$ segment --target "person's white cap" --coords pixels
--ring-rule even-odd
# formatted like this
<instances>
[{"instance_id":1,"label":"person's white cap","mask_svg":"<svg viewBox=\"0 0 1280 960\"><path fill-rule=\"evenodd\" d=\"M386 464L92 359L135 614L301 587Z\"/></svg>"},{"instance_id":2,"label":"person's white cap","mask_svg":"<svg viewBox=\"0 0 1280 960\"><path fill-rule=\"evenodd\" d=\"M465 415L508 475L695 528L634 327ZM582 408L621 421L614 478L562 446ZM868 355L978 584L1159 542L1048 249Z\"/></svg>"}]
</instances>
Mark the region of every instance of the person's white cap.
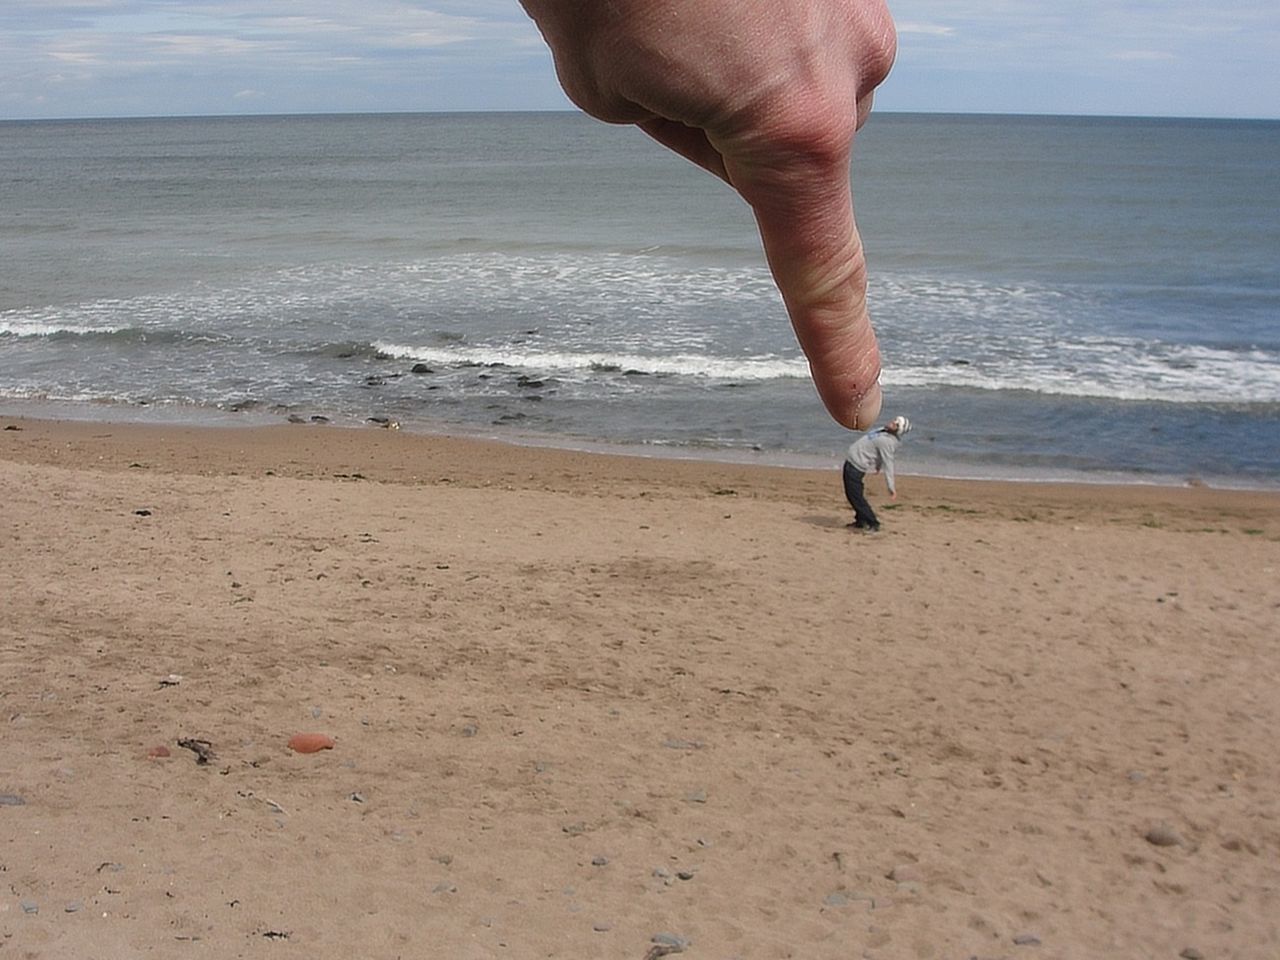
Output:
<instances>
[{"instance_id":1,"label":"person's white cap","mask_svg":"<svg viewBox=\"0 0 1280 960\"><path fill-rule=\"evenodd\" d=\"M906 417L901 415L896 417L891 421L891 425L896 429L894 431L899 438L911 430L911 421Z\"/></svg>"}]
</instances>

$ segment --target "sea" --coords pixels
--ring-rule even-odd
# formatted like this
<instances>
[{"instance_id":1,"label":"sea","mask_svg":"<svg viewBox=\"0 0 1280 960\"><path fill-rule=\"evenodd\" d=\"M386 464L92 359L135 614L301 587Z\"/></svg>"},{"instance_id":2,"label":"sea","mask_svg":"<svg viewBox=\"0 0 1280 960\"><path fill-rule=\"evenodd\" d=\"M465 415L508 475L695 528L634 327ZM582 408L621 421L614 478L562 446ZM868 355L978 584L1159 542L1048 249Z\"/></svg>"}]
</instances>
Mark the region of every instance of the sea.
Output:
<instances>
[{"instance_id":1,"label":"sea","mask_svg":"<svg viewBox=\"0 0 1280 960\"><path fill-rule=\"evenodd\" d=\"M124 119L0 122L0 413L101 420L220 425L300 422L299 429L398 427L574 448L830 468L853 438L822 409L765 264L749 209L723 184L629 129L559 112ZM871 311L883 348L885 415L908 414L915 427L900 455L900 471L929 475L1280 488L1280 121L876 114L857 137L853 177L856 211L869 257Z\"/></svg>"}]
</instances>

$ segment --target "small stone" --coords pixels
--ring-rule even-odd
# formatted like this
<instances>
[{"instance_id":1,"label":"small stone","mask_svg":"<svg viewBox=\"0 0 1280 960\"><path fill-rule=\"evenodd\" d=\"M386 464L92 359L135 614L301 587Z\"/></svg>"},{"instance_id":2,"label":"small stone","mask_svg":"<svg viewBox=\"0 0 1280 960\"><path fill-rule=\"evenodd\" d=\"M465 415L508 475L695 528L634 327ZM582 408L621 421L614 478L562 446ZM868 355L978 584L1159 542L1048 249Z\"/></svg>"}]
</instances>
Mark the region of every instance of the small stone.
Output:
<instances>
[{"instance_id":1,"label":"small stone","mask_svg":"<svg viewBox=\"0 0 1280 960\"><path fill-rule=\"evenodd\" d=\"M693 879L695 874L691 871L687 870L681 870L676 873L677 878L683 881L688 881Z\"/></svg>"},{"instance_id":2,"label":"small stone","mask_svg":"<svg viewBox=\"0 0 1280 960\"><path fill-rule=\"evenodd\" d=\"M1204 955L1197 949L1193 947L1188 947L1180 952L1179 956L1184 960L1204 960Z\"/></svg>"},{"instance_id":3,"label":"small stone","mask_svg":"<svg viewBox=\"0 0 1280 960\"><path fill-rule=\"evenodd\" d=\"M1155 846L1164 847L1180 846L1184 842L1180 835L1168 824L1159 824L1148 829L1144 836L1147 841Z\"/></svg>"},{"instance_id":4,"label":"small stone","mask_svg":"<svg viewBox=\"0 0 1280 960\"><path fill-rule=\"evenodd\" d=\"M442 881L433 888L433 892L439 894L449 894L456 893L458 889L456 885L447 881Z\"/></svg>"},{"instance_id":5,"label":"small stone","mask_svg":"<svg viewBox=\"0 0 1280 960\"><path fill-rule=\"evenodd\" d=\"M359 792L355 792L350 795L350 800L353 802L362 804L366 802L366 798L365 795Z\"/></svg>"},{"instance_id":6,"label":"small stone","mask_svg":"<svg viewBox=\"0 0 1280 960\"><path fill-rule=\"evenodd\" d=\"M706 804L708 799L707 792L701 788L686 795L687 802L698 804Z\"/></svg>"},{"instance_id":7,"label":"small stone","mask_svg":"<svg viewBox=\"0 0 1280 960\"><path fill-rule=\"evenodd\" d=\"M592 931L600 933L607 932L612 929L612 925L608 923L599 922L592 925Z\"/></svg>"},{"instance_id":8,"label":"small stone","mask_svg":"<svg viewBox=\"0 0 1280 960\"><path fill-rule=\"evenodd\" d=\"M71 901L65 904L64 909L65 913L75 913L79 911L83 908L83 902L78 900L76 901Z\"/></svg>"},{"instance_id":9,"label":"small stone","mask_svg":"<svg viewBox=\"0 0 1280 960\"><path fill-rule=\"evenodd\" d=\"M1020 946L1040 946L1041 942L1039 938L1032 934L1021 934L1013 938L1013 944Z\"/></svg>"},{"instance_id":10,"label":"small stone","mask_svg":"<svg viewBox=\"0 0 1280 960\"><path fill-rule=\"evenodd\" d=\"M34 901L28 900L20 900L20 907L25 914L38 914L39 908L38 904Z\"/></svg>"},{"instance_id":11,"label":"small stone","mask_svg":"<svg viewBox=\"0 0 1280 960\"><path fill-rule=\"evenodd\" d=\"M320 719L323 713L322 708L318 706L314 706L311 710L311 714L313 719Z\"/></svg>"},{"instance_id":12,"label":"small stone","mask_svg":"<svg viewBox=\"0 0 1280 960\"><path fill-rule=\"evenodd\" d=\"M563 825L562 832L569 836L577 836L586 832L586 824L581 821Z\"/></svg>"},{"instance_id":13,"label":"small stone","mask_svg":"<svg viewBox=\"0 0 1280 960\"><path fill-rule=\"evenodd\" d=\"M652 872L652 876L659 879L669 879L671 875L669 871L664 867L658 866Z\"/></svg>"},{"instance_id":14,"label":"small stone","mask_svg":"<svg viewBox=\"0 0 1280 960\"><path fill-rule=\"evenodd\" d=\"M461 735L466 738L470 738L475 737L478 733L478 726L474 723L469 723L464 725L461 731Z\"/></svg>"},{"instance_id":15,"label":"small stone","mask_svg":"<svg viewBox=\"0 0 1280 960\"><path fill-rule=\"evenodd\" d=\"M685 950L691 945L691 941L686 938L673 934L672 933L655 933L651 938L651 942L658 945L674 948L677 952Z\"/></svg>"},{"instance_id":16,"label":"small stone","mask_svg":"<svg viewBox=\"0 0 1280 960\"><path fill-rule=\"evenodd\" d=\"M599 867L605 866L609 863L609 859L605 856L601 855L597 855L591 860L592 865Z\"/></svg>"},{"instance_id":17,"label":"small stone","mask_svg":"<svg viewBox=\"0 0 1280 960\"><path fill-rule=\"evenodd\" d=\"M824 904L833 907L840 907L847 906L850 902L848 897L843 893L837 891L829 894L824 899Z\"/></svg>"},{"instance_id":18,"label":"small stone","mask_svg":"<svg viewBox=\"0 0 1280 960\"><path fill-rule=\"evenodd\" d=\"M15 794L0 794L0 806L22 806L26 803L25 799Z\"/></svg>"}]
</instances>

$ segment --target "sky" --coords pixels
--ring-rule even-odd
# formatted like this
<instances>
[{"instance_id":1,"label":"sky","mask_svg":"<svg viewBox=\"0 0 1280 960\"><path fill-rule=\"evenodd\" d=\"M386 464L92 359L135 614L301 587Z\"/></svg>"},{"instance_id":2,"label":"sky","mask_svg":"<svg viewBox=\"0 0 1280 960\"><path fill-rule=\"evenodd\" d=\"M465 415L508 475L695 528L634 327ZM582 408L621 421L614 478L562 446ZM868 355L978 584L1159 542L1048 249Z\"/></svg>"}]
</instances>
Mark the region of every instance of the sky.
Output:
<instances>
[{"instance_id":1,"label":"sky","mask_svg":"<svg viewBox=\"0 0 1280 960\"><path fill-rule=\"evenodd\" d=\"M279 113L568 109L543 43L515 0L0 0L0 119ZM1280 118L1280 3L1275 0L940 0L889 0L899 32L899 59L876 100L878 110L1001 113Z\"/></svg>"}]
</instances>

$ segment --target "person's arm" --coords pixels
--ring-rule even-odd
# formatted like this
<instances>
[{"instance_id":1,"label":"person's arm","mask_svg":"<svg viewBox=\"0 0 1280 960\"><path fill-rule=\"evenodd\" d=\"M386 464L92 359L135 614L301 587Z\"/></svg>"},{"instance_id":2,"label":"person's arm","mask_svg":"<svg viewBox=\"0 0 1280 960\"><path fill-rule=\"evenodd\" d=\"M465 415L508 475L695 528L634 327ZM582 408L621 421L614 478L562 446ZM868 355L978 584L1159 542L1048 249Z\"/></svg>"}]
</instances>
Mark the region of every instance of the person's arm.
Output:
<instances>
[{"instance_id":1,"label":"person's arm","mask_svg":"<svg viewBox=\"0 0 1280 960\"><path fill-rule=\"evenodd\" d=\"M891 500L896 501L897 497L895 471L895 465L896 441L887 440L882 443L880 450L882 467L887 487Z\"/></svg>"},{"instance_id":2,"label":"person's arm","mask_svg":"<svg viewBox=\"0 0 1280 960\"><path fill-rule=\"evenodd\" d=\"M894 26L883 0L520 0L551 46L562 87L578 107L604 121L636 124L656 140L727 181L752 207L769 263L823 401L834 418L845 426L865 429L875 421L881 405L879 352L867 309L865 258L853 214L849 164L853 137L870 112L873 90L889 72L896 49Z\"/></svg>"}]
</instances>

